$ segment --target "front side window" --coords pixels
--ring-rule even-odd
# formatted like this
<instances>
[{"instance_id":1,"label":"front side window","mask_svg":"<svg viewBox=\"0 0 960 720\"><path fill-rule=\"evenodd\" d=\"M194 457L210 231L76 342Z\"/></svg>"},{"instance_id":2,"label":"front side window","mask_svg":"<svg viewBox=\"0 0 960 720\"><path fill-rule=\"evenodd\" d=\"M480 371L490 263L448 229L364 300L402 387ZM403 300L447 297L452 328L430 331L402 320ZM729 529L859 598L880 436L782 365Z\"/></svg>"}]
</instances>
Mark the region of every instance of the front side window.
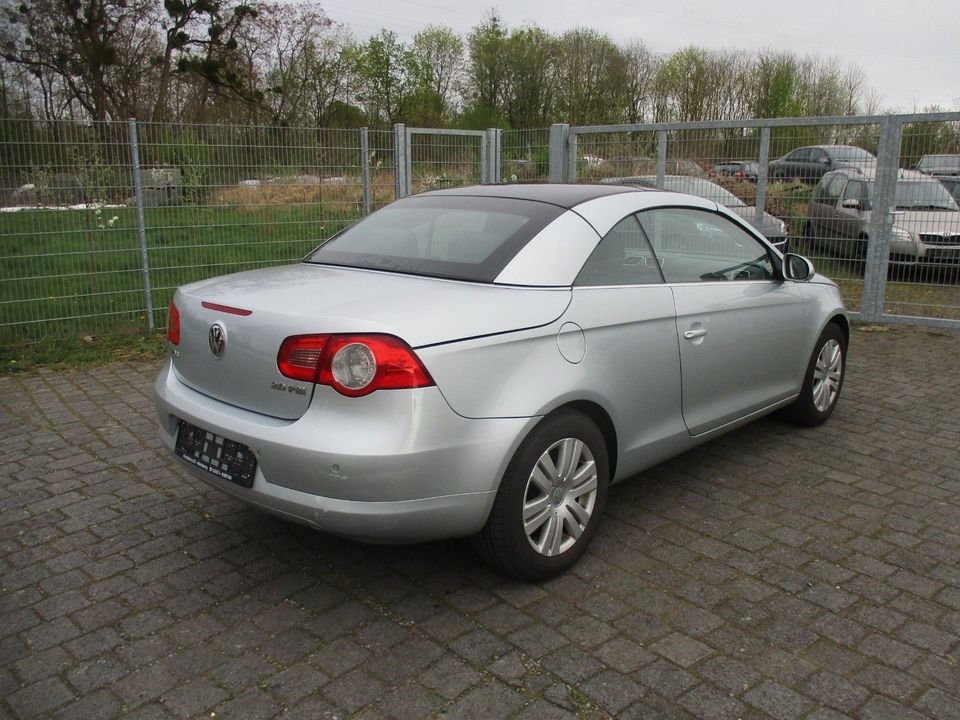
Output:
<instances>
[{"instance_id":1,"label":"front side window","mask_svg":"<svg viewBox=\"0 0 960 720\"><path fill-rule=\"evenodd\" d=\"M630 215L615 225L599 243L585 264L577 278L575 284L581 286L630 285L661 283L663 279L655 256L636 216Z\"/></svg>"},{"instance_id":2,"label":"front side window","mask_svg":"<svg viewBox=\"0 0 960 720\"><path fill-rule=\"evenodd\" d=\"M865 203L866 201L864 185L860 180L851 180L846 186L843 193L843 200L852 199Z\"/></svg>"},{"instance_id":3,"label":"front side window","mask_svg":"<svg viewBox=\"0 0 960 720\"><path fill-rule=\"evenodd\" d=\"M721 215L707 211L681 208L664 208L646 211L637 215L640 225L651 244L667 283L682 283L745 280L770 280L775 278L774 266L767 248L745 230Z\"/></svg>"},{"instance_id":4,"label":"front side window","mask_svg":"<svg viewBox=\"0 0 960 720\"><path fill-rule=\"evenodd\" d=\"M845 176L841 174L834 174L832 175L825 175L817 191L818 195L817 200L825 201L832 204L839 198L844 185Z\"/></svg>"}]
</instances>

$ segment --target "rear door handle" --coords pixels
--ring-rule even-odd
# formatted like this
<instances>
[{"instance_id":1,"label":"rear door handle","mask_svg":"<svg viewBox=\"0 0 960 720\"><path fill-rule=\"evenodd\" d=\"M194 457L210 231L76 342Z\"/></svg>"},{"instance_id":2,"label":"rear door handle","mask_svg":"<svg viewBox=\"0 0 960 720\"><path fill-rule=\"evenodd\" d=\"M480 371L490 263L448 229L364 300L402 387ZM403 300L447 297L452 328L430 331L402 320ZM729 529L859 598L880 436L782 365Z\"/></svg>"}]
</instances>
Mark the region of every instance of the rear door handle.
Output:
<instances>
[{"instance_id":1,"label":"rear door handle","mask_svg":"<svg viewBox=\"0 0 960 720\"><path fill-rule=\"evenodd\" d=\"M697 329L688 330L683 333L683 337L688 340L692 340L698 338L703 337L707 335L707 330L704 328Z\"/></svg>"}]
</instances>

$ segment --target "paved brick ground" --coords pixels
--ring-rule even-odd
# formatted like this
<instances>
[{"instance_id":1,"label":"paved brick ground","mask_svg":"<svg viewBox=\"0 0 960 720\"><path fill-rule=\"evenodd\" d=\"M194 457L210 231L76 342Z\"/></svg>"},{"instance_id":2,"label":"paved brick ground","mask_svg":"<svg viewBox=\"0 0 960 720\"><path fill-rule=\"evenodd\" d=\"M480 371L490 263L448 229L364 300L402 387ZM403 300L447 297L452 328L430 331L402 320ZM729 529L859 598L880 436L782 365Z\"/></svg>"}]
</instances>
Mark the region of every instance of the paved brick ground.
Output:
<instances>
[{"instance_id":1,"label":"paved brick ground","mask_svg":"<svg viewBox=\"0 0 960 720\"><path fill-rule=\"evenodd\" d=\"M321 717L592 718L958 718L960 709L960 334L893 327L885 332L855 331L845 398L828 426L804 432L766 419L616 487L594 549L570 575L539 586L509 581L484 567L462 541L390 549L351 543L269 519L209 490L174 466L158 447L149 392L154 366L120 364L89 371L0 378L0 416L4 451L0 466L0 715L16 717Z\"/></svg>"}]
</instances>

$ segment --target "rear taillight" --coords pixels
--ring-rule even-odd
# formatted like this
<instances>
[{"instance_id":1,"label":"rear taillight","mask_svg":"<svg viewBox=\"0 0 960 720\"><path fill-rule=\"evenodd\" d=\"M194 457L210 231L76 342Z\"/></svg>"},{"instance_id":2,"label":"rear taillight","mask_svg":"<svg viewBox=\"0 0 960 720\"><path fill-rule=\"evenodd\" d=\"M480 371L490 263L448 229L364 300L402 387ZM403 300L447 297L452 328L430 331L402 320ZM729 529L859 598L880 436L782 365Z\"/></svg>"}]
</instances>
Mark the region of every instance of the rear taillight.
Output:
<instances>
[{"instance_id":1,"label":"rear taillight","mask_svg":"<svg viewBox=\"0 0 960 720\"><path fill-rule=\"evenodd\" d=\"M369 394L377 390L413 388L434 385L433 381L411 348L400 339L389 335L306 335L289 337L282 342L278 357L277 364L281 374L292 379L329 385L343 395L357 397Z\"/></svg>"},{"instance_id":2,"label":"rear taillight","mask_svg":"<svg viewBox=\"0 0 960 720\"><path fill-rule=\"evenodd\" d=\"M306 382L316 382L320 358L329 337L328 335L304 335L287 337L281 345L278 355L277 363L279 371L286 377Z\"/></svg>"},{"instance_id":3,"label":"rear taillight","mask_svg":"<svg viewBox=\"0 0 960 720\"><path fill-rule=\"evenodd\" d=\"M178 345L180 341L180 315L175 303L171 300L169 307L167 330L167 338L170 343L174 345Z\"/></svg>"}]
</instances>

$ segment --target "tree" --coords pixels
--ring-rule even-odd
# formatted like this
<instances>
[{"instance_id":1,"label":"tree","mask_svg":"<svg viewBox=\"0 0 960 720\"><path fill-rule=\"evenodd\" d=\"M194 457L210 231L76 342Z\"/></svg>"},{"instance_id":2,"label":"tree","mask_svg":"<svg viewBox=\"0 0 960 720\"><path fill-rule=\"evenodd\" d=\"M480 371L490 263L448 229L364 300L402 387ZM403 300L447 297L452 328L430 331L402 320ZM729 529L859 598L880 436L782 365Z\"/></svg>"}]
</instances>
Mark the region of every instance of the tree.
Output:
<instances>
[{"instance_id":1,"label":"tree","mask_svg":"<svg viewBox=\"0 0 960 720\"><path fill-rule=\"evenodd\" d=\"M622 122L627 102L624 92L627 84L627 64L623 55L609 37L591 29L580 28L564 33L559 40L560 103L558 108L567 123L575 124L601 124Z\"/></svg>"},{"instance_id":2,"label":"tree","mask_svg":"<svg viewBox=\"0 0 960 720\"><path fill-rule=\"evenodd\" d=\"M124 56L122 38L132 36L148 12L150 0L35 0L18 4L8 0L3 4L3 15L12 28L5 35L3 53L7 61L25 67L43 88L45 109L51 113L55 111L53 92L62 90L67 96L67 103L76 102L90 118L101 121L130 112L123 102L123 96L110 82L118 77L114 71L118 66L127 68L138 59Z\"/></svg>"},{"instance_id":3,"label":"tree","mask_svg":"<svg viewBox=\"0 0 960 720\"><path fill-rule=\"evenodd\" d=\"M491 13L486 21L475 27L468 37L468 52L469 56L466 85L467 105L462 120L467 127L483 128L501 125L504 120L503 105L507 84L506 49L507 43L507 34L499 18L495 13Z\"/></svg>"},{"instance_id":4,"label":"tree","mask_svg":"<svg viewBox=\"0 0 960 720\"><path fill-rule=\"evenodd\" d=\"M416 59L407 47L398 40L395 33L384 30L368 40L360 49L357 56L357 71L360 87L361 98L366 105L371 124L376 126L389 125L404 121L406 114L410 108L416 85L416 78L422 71L416 64Z\"/></svg>"},{"instance_id":5,"label":"tree","mask_svg":"<svg viewBox=\"0 0 960 720\"><path fill-rule=\"evenodd\" d=\"M505 54L505 87L501 110L512 128L533 128L548 126L556 115L558 88L559 57L560 49L555 38L539 27L533 26L512 31L506 43Z\"/></svg>"},{"instance_id":6,"label":"tree","mask_svg":"<svg viewBox=\"0 0 960 720\"><path fill-rule=\"evenodd\" d=\"M414 36L412 47L413 67L417 71L416 84L417 123L428 126L444 125L449 120L456 105L455 92L463 70L464 54L464 43L451 29L437 26L429 26Z\"/></svg>"},{"instance_id":7,"label":"tree","mask_svg":"<svg viewBox=\"0 0 960 720\"><path fill-rule=\"evenodd\" d=\"M194 102L194 113L200 113L213 95L225 93L246 101L261 102L262 96L258 93L249 94L237 62L238 36L246 23L257 18L259 12L254 6L241 3L234 4L231 0L162 0L166 16L161 22L163 42L162 53L155 58L154 63L158 69L156 100L151 115L151 120L158 121L171 116L173 108L168 107L172 82L177 74L195 78L200 81Z\"/></svg>"}]
</instances>

